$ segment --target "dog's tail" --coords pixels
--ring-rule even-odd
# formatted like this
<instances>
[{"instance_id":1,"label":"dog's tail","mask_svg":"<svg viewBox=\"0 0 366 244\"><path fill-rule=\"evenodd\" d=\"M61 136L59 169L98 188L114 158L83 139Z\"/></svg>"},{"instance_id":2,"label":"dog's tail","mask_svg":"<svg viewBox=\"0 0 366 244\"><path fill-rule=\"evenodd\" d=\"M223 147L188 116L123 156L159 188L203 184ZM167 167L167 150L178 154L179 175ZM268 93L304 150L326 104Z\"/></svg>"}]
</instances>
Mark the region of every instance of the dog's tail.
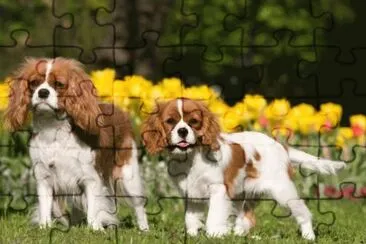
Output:
<instances>
[{"instance_id":1,"label":"dog's tail","mask_svg":"<svg viewBox=\"0 0 366 244\"><path fill-rule=\"evenodd\" d=\"M345 162L341 161L335 161L324 159L318 158L314 156L299 150L289 147L288 152L291 163L297 166L298 166L316 171L322 174L336 174L337 171L342 169L346 167L346 166Z\"/></svg>"}]
</instances>

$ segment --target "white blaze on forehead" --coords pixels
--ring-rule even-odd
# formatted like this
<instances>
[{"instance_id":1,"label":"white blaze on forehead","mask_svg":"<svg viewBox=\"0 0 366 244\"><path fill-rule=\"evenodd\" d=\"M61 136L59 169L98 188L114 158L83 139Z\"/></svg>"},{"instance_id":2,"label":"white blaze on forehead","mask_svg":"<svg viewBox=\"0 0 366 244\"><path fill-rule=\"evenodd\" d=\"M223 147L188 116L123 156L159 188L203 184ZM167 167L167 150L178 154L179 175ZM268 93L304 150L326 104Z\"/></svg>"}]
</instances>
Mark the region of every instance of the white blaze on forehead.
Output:
<instances>
[{"instance_id":1,"label":"white blaze on forehead","mask_svg":"<svg viewBox=\"0 0 366 244\"><path fill-rule=\"evenodd\" d=\"M48 78L53 66L53 60L49 60L46 65L46 69L45 80L46 83L48 80Z\"/></svg>"},{"instance_id":2,"label":"white blaze on forehead","mask_svg":"<svg viewBox=\"0 0 366 244\"><path fill-rule=\"evenodd\" d=\"M182 99L177 99L177 108L179 113L181 117L181 120L183 120L183 103Z\"/></svg>"}]
</instances>

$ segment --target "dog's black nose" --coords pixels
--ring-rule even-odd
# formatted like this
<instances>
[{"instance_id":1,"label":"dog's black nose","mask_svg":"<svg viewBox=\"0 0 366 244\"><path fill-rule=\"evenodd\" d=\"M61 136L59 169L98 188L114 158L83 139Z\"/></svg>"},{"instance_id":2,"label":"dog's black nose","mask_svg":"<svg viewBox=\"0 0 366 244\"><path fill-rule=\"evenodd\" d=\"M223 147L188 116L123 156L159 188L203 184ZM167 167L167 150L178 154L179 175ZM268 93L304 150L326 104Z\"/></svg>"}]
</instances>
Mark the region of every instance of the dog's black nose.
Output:
<instances>
[{"instance_id":1,"label":"dog's black nose","mask_svg":"<svg viewBox=\"0 0 366 244\"><path fill-rule=\"evenodd\" d=\"M178 131L178 135L183 138L185 138L187 136L188 132L189 131L185 128L179 128Z\"/></svg>"},{"instance_id":2,"label":"dog's black nose","mask_svg":"<svg viewBox=\"0 0 366 244\"><path fill-rule=\"evenodd\" d=\"M43 89L45 88L41 89L38 91L38 94L39 98L45 99L48 98L48 97L50 93L48 89Z\"/></svg>"}]
</instances>

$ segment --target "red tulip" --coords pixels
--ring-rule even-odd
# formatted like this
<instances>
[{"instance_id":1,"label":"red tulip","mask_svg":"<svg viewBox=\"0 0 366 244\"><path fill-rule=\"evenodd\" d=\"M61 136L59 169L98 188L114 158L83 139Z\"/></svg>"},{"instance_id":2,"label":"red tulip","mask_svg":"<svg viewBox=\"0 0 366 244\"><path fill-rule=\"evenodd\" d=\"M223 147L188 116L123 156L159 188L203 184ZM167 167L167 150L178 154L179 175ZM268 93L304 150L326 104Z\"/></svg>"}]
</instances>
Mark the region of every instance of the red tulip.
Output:
<instances>
[{"instance_id":1,"label":"red tulip","mask_svg":"<svg viewBox=\"0 0 366 244\"><path fill-rule=\"evenodd\" d=\"M348 187L343 187L342 189L343 197L349 199L353 199L354 197L353 195L355 190L354 186L346 186Z\"/></svg>"},{"instance_id":2,"label":"red tulip","mask_svg":"<svg viewBox=\"0 0 366 244\"><path fill-rule=\"evenodd\" d=\"M352 128L352 129L354 136L358 137L364 134L365 131L364 130L361 126L357 125L353 125Z\"/></svg>"},{"instance_id":3,"label":"red tulip","mask_svg":"<svg viewBox=\"0 0 366 244\"><path fill-rule=\"evenodd\" d=\"M268 124L268 119L264 116L260 116L259 121L259 123L262 127L266 127Z\"/></svg>"},{"instance_id":4,"label":"red tulip","mask_svg":"<svg viewBox=\"0 0 366 244\"><path fill-rule=\"evenodd\" d=\"M337 191L337 189L335 187L331 186L326 186L324 189L324 195L328 197L337 197L337 194L339 197L339 191Z\"/></svg>"},{"instance_id":5,"label":"red tulip","mask_svg":"<svg viewBox=\"0 0 366 244\"><path fill-rule=\"evenodd\" d=\"M363 186L360 190L360 195L364 197L366 197L366 185L364 188Z\"/></svg>"}]
</instances>

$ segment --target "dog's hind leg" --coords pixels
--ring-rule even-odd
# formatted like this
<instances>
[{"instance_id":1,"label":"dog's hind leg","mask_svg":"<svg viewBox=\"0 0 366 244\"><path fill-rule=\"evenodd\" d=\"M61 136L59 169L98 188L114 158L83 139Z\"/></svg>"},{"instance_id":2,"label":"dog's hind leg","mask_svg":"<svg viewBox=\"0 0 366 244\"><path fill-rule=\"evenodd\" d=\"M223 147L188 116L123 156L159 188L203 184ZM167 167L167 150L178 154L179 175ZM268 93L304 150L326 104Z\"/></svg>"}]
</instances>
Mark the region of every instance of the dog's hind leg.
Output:
<instances>
[{"instance_id":1,"label":"dog's hind leg","mask_svg":"<svg viewBox=\"0 0 366 244\"><path fill-rule=\"evenodd\" d=\"M314 240L315 236L312 225L312 216L308 208L303 200L299 198L297 191L294 184L290 179L286 179L286 181L281 181L281 184L270 184L269 192L271 195L280 205L288 207L290 209L292 216L294 216L301 229L302 237L309 240Z\"/></svg>"},{"instance_id":2,"label":"dog's hind leg","mask_svg":"<svg viewBox=\"0 0 366 244\"><path fill-rule=\"evenodd\" d=\"M120 167L122 179L117 181L117 185L120 186L123 193L126 197L125 198L128 204L134 208L136 216L139 229L145 231L149 229L145 208L146 198L144 194L143 186L140 175L138 162L137 151L135 144L132 150L132 155L130 160L124 166Z\"/></svg>"},{"instance_id":3,"label":"dog's hind leg","mask_svg":"<svg viewBox=\"0 0 366 244\"><path fill-rule=\"evenodd\" d=\"M234 209L236 217L235 222L234 229L234 233L237 235L244 235L248 234L249 230L253 227L255 226L256 222L254 211L255 205L256 207L256 202L253 200L246 200L246 199L243 201L234 201L233 204Z\"/></svg>"}]
</instances>

